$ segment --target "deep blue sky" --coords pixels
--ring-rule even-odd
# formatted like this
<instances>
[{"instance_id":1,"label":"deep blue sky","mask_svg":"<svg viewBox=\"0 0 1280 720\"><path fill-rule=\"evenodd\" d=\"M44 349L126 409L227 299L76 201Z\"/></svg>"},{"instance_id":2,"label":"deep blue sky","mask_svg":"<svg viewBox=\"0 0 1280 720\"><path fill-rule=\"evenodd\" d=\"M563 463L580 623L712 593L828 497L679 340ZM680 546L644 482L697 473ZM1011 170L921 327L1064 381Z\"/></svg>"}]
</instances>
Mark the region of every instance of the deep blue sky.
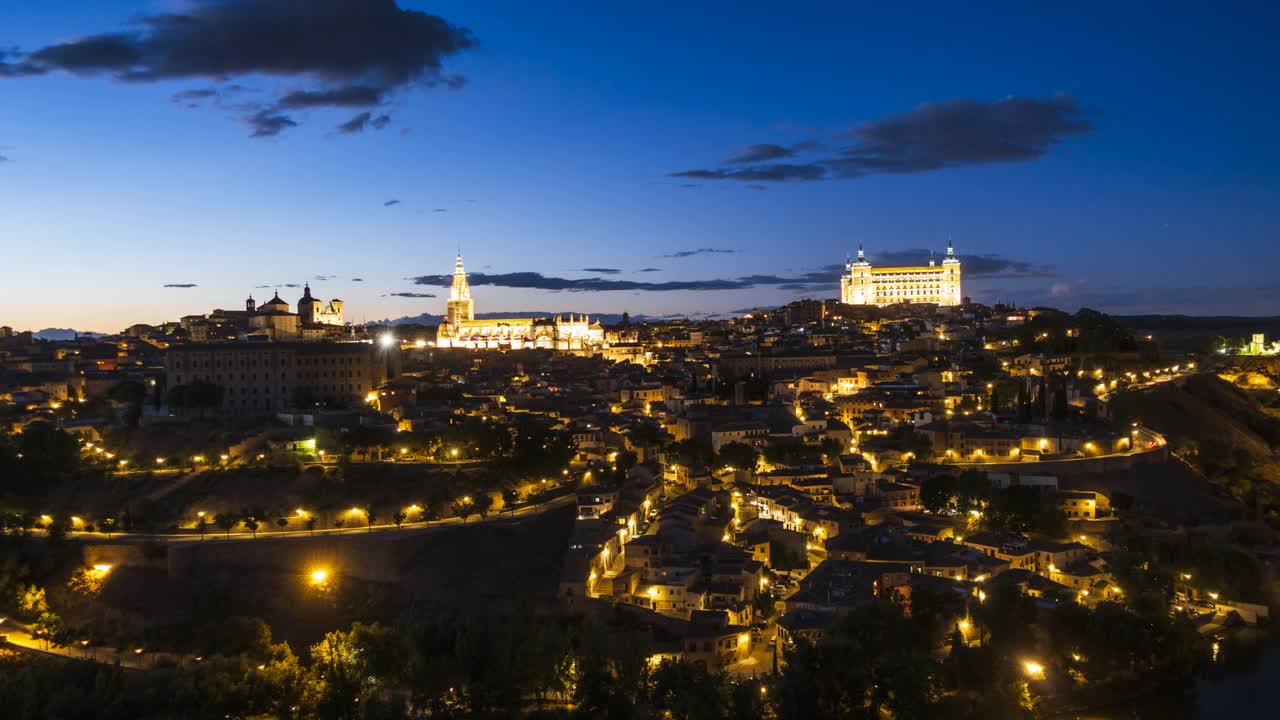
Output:
<instances>
[{"instance_id":1,"label":"deep blue sky","mask_svg":"<svg viewBox=\"0 0 1280 720\"><path fill-rule=\"evenodd\" d=\"M445 289L415 284L410 278L449 272L459 245L470 271L659 282L804 275L838 262L862 241L870 254L944 247L949 235L962 255L995 255L1036 277L974 279L965 290L976 299L1093 306L1117 312L1280 314L1280 151L1274 32L1280 13L1270 4L1086 3L1051 11L1032 3L966 5L811 3L641 3L420 2L401 0L400 8L425 11L471 31L476 47L443 58L444 74L467 79L462 89L401 87L372 113L391 116L387 128L346 135L334 130L359 109L323 108L288 112L297 125L269 138L250 138L244 108L187 107L170 99L176 92L218 86L201 76L136 82L54 71L0 80L0 216L0 324L104 330L239 305L249 292L264 300L276 285L292 304L300 291L283 285L310 280L317 296L342 296L354 321L443 311ZM1093 130L1064 136L1037 159L843 179L760 183L670 177L672 172L715 168L750 144L813 141L840 148L850 127L910 113L922 103L1052 98L1072 95ZM477 286L477 310L629 311L636 313L722 312L835 293L828 288L784 289L775 284L732 290L569 292ZM129 29L131 19L184 7L178 2L44 0L0 9L0 48L16 48L9 62L56 43ZM291 90L317 87L310 77L258 73L226 79L257 90L246 97L267 103ZM699 247L736 251L676 258L662 256ZM396 292L437 294L436 298L393 297Z\"/></svg>"}]
</instances>

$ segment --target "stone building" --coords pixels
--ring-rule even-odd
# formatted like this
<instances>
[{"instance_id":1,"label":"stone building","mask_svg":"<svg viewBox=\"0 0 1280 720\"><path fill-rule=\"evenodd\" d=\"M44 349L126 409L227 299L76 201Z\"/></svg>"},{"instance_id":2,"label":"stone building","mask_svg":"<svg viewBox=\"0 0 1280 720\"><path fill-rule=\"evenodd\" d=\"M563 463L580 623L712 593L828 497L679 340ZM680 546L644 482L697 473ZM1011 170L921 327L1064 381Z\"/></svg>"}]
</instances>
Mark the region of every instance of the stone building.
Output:
<instances>
[{"instance_id":1,"label":"stone building","mask_svg":"<svg viewBox=\"0 0 1280 720\"><path fill-rule=\"evenodd\" d=\"M924 303L945 306L955 306L962 304L961 265L949 241L946 256L940 265L930 259L928 266L875 268L867 261L860 243L856 262L846 262L845 272L841 279L841 299L844 304L884 306L901 303Z\"/></svg>"},{"instance_id":2,"label":"stone building","mask_svg":"<svg viewBox=\"0 0 1280 720\"><path fill-rule=\"evenodd\" d=\"M173 346L166 351L165 365L168 388L200 381L220 386L224 390L222 412L241 415L268 414L316 402L332 401L342 403L362 402L381 385L400 374L400 348L368 343L303 342L255 343L230 342Z\"/></svg>"},{"instance_id":3,"label":"stone building","mask_svg":"<svg viewBox=\"0 0 1280 720\"><path fill-rule=\"evenodd\" d=\"M507 349L538 348L568 351L584 351L607 347L604 330L600 323L591 321L588 316L522 317L476 319L471 291L461 257L457 256L445 318L438 328L436 344L440 347L479 349Z\"/></svg>"}]
</instances>

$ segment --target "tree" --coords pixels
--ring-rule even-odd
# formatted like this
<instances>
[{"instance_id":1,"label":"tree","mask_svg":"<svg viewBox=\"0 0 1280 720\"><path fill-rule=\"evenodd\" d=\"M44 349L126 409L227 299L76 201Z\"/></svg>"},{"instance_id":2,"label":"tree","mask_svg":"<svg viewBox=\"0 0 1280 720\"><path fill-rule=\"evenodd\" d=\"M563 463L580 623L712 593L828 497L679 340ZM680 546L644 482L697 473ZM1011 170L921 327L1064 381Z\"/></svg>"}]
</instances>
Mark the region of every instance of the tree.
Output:
<instances>
[{"instance_id":1,"label":"tree","mask_svg":"<svg viewBox=\"0 0 1280 720\"><path fill-rule=\"evenodd\" d=\"M116 517L110 513L104 513L99 515L97 523L99 529L109 538L117 523Z\"/></svg>"},{"instance_id":2,"label":"tree","mask_svg":"<svg viewBox=\"0 0 1280 720\"><path fill-rule=\"evenodd\" d=\"M311 536L314 536L314 532L317 522L317 520L314 514L312 514L307 516L304 523L307 530Z\"/></svg>"},{"instance_id":3,"label":"tree","mask_svg":"<svg viewBox=\"0 0 1280 720\"><path fill-rule=\"evenodd\" d=\"M206 410L220 408L223 403L225 392L224 387L201 380L196 380L189 384L175 386L169 389L167 396L167 401L170 407L182 411L195 410L202 416Z\"/></svg>"},{"instance_id":4,"label":"tree","mask_svg":"<svg viewBox=\"0 0 1280 720\"><path fill-rule=\"evenodd\" d=\"M238 524L239 520L233 513L226 512L216 514L215 521L216 526L225 532L228 539L231 530Z\"/></svg>"},{"instance_id":5,"label":"tree","mask_svg":"<svg viewBox=\"0 0 1280 720\"><path fill-rule=\"evenodd\" d=\"M1053 420L1059 422L1065 421L1068 415L1068 402L1065 381L1059 379L1055 384L1053 392L1053 399L1051 412Z\"/></svg>"},{"instance_id":6,"label":"tree","mask_svg":"<svg viewBox=\"0 0 1280 720\"><path fill-rule=\"evenodd\" d=\"M1032 413L1027 384L1025 381L1019 382L1017 398L1017 422L1020 424L1027 424L1031 422L1032 418Z\"/></svg>"},{"instance_id":7,"label":"tree","mask_svg":"<svg viewBox=\"0 0 1280 720\"><path fill-rule=\"evenodd\" d=\"M79 442L75 436L45 422L34 422L27 425L17 437L13 451L0 454L6 456L0 463L0 493L10 493L24 497L44 497L54 484L68 477L80 467L80 455ZM13 467L14 471L8 471L5 466Z\"/></svg>"},{"instance_id":8,"label":"tree","mask_svg":"<svg viewBox=\"0 0 1280 720\"><path fill-rule=\"evenodd\" d=\"M476 497L474 503L475 510L480 514L482 518L486 517L494 503L494 498L488 493L479 493Z\"/></svg>"},{"instance_id":9,"label":"tree","mask_svg":"<svg viewBox=\"0 0 1280 720\"><path fill-rule=\"evenodd\" d=\"M367 705L377 687L387 681L394 680L405 661L403 655L391 651L397 645L395 636L380 626L355 623L349 632L332 631L310 649L312 664L310 670L315 703L320 717L353 719L360 716L357 711L360 706Z\"/></svg>"},{"instance_id":10,"label":"tree","mask_svg":"<svg viewBox=\"0 0 1280 720\"><path fill-rule=\"evenodd\" d=\"M16 598L16 605L20 615L32 619L37 618L43 614L48 613L50 609L47 600L45 589L32 584L20 586Z\"/></svg>"},{"instance_id":11,"label":"tree","mask_svg":"<svg viewBox=\"0 0 1280 720\"><path fill-rule=\"evenodd\" d=\"M376 516L372 506L367 505L362 508L362 514L365 520L367 528L367 532L371 532L372 527L376 519Z\"/></svg>"},{"instance_id":12,"label":"tree","mask_svg":"<svg viewBox=\"0 0 1280 720\"><path fill-rule=\"evenodd\" d=\"M407 517L407 514L402 510L397 510L392 517L393 522L398 530L401 528Z\"/></svg>"},{"instance_id":13,"label":"tree","mask_svg":"<svg viewBox=\"0 0 1280 720\"><path fill-rule=\"evenodd\" d=\"M662 661L648 673L647 691L649 702L665 716L676 718L712 718L720 716L723 699L721 695L724 679L686 661L677 659Z\"/></svg>"},{"instance_id":14,"label":"tree","mask_svg":"<svg viewBox=\"0 0 1280 720\"><path fill-rule=\"evenodd\" d=\"M1047 409L1048 397L1046 379L1044 375L1039 376L1038 390L1035 396L1034 417L1039 420L1048 420L1048 415Z\"/></svg>"},{"instance_id":15,"label":"tree","mask_svg":"<svg viewBox=\"0 0 1280 720\"><path fill-rule=\"evenodd\" d=\"M142 409L142 404L146 395L146 386L141 382L130 380L124 380L108 390L107 397L116 402L126 405L126 426L131 427L137 427L140 421Z\"/></svg>"},{"instance_id":16,"label":"tree","mask_svg":"<svg viewBox=\"0 0 1280 720\"><path fill-rule=\"evenodd\" d=\"M514 506L520 501L520 494L517 488L509 485L503 488L501 492L503 503L503 509L509 511L514 510Z\"/></svg>"},{"instance_id":17,"label":"tree","mask_svg":"<svg viewBox=\"0 0 1280 720\"><path fill-rule=\"evenodd\" d=\"M723 445L716 457L715 465L717 469L732 468L752 471L756 469L761 454L753 446L739 442L733 442Z\"/></svg>"},{"instance_id":18,"label":"tree","mask_svg":"<svg viewBox=\"0 0 1280 720\"><path fill-rule=\"evenodd\" d=\"M920 492L920 503L927 511L936 514L954 509L954 500L957 490L957 482L955 477L948 475L931 475L926 477L921 481Z\"/></svg>"},{"instance_id":19,"label":"tree","mask_svg":"<svg viewBox=\"0 0 1280 720\"><path fill-rule=\"evenodd\" d=\"M46 650L50 649L50 644L61 631L63 626L61 618L57 615L47 610L41 613L31 625L33 635L44 640Z\"/></svg>"},{"instance_id":20,"label":"tree","mask_svg":"<svg viewBox=\"0 0 1280 720\"><path fill-rule=\"evenodd\" d=\"M289 519L286 517L280 517L274 522L280 531L284 531L288 527Z\"/></svg>"},{"instance_id":21,"label":"tree","mask_svg":"<svg viewBox=\"0 0 1280 720\"><path fill-rule=\"evenodd\" d=\"M256 532L260 526L259 520L254 515L246 515L242 521L243 526L250 531L253 539L256 539Z\"/></svg>"}]
</instances>

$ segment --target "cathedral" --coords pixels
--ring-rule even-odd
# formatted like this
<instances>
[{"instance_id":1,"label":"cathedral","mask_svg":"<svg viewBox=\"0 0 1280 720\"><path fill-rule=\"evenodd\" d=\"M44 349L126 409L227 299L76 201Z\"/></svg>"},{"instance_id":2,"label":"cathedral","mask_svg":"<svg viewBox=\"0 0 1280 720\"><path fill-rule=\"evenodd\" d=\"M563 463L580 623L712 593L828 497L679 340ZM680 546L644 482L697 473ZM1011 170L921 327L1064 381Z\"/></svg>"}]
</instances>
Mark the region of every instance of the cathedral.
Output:
<instances>
[{"instance_id":1,"label":"cathedral","mask_svg":"<svg viewBox=\"0 0 1280 720\"><path fill-rule=\"evenodd\" d=\"M931 258L927 266L907 267L875 268L867 261L860 243L856 262L846 262L845 272L841 279L841 302L852 305L868 305L883 306L901 303L920 303L953 306L962 304L961 264L949 240L945 257L939 265Z\"/></svg>"},{"instance_id":2,"label":"cathedral","mask_svg":"<svg viewBox=\"0 0 1280 720\"><path fill-rule=\"evenodd\" d=\"M246 301L244 311L215 309L210 314L185 316L181 320L181 326L195 342L222 340L315 341L337 336L346 332L343 301L334 299L326 303L312 296L308 282L298 303L297 312L291 312L289 304L276 293L271 299L259 305L251 295Z\"/></svg>"},{"instance_id":3,"label":"cathedral","mask_svg":"<svg viewBox=\"0 0 1280 720\"><path fill-rule=\"evenodd\" d=\"M476 319L470 287L460 254L457 258L444 320L438 328L436 345L443 348L504 349L538 348L566 351L583 351L606 347L604 330L598 321L593 323L587 316L525 317Z\"/></svg>"}]
</instances>

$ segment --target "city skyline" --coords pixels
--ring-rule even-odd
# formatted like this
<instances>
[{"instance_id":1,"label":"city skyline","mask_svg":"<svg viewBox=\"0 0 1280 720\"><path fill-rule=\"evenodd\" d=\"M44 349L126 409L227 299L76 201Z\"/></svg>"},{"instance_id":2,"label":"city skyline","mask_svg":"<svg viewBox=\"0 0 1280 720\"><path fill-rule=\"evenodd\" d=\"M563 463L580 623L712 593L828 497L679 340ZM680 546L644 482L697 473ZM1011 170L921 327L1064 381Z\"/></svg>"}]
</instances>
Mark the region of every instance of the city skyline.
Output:
<instances>
[{"instance_id":1,"label":"city skyline","mask_svg":"<svg viewBox=\"0 0 1280 720\"><path fill-rule=\"evenodd\" d=\"M572 3L535 10L518 4L334 2L312 23L347 25L356 17L396 41L373 50L344 35L288 64L252 46L176 47L165 13L189 12L204 25L244 39L253 7L288 17L290 0L191 4L112 1L86 8L61 0L6 13L0 58L0 228L11 270L0 294L7 324L107 332L269 297L277 287L291 304L307 281L319 297L343 299L355 321L443 313L447 289L437 285L460 248L471 272L491 280L478 289L485 311L569 311L642 315L721 314L808 297L836 298L842 261L862 243L877 265L920 260L952 240L966 267L966 294L981 302L1000 300L1127 313L1273 314L1280 292L1268 270L1279 259L1276 162L1280 149L1265 125L1277 101L1243 89L1266 82L1268 9L1164 9L1155 32L1131 33L1155 12L1136 8L1093 10L1069 17L1047 10L1010 9L995 21L935 11L922 20L888 11L797 9L780 19L758 4L684 9L681 23L635 11L583 16Z\"/></svg>"}]
</instances>

